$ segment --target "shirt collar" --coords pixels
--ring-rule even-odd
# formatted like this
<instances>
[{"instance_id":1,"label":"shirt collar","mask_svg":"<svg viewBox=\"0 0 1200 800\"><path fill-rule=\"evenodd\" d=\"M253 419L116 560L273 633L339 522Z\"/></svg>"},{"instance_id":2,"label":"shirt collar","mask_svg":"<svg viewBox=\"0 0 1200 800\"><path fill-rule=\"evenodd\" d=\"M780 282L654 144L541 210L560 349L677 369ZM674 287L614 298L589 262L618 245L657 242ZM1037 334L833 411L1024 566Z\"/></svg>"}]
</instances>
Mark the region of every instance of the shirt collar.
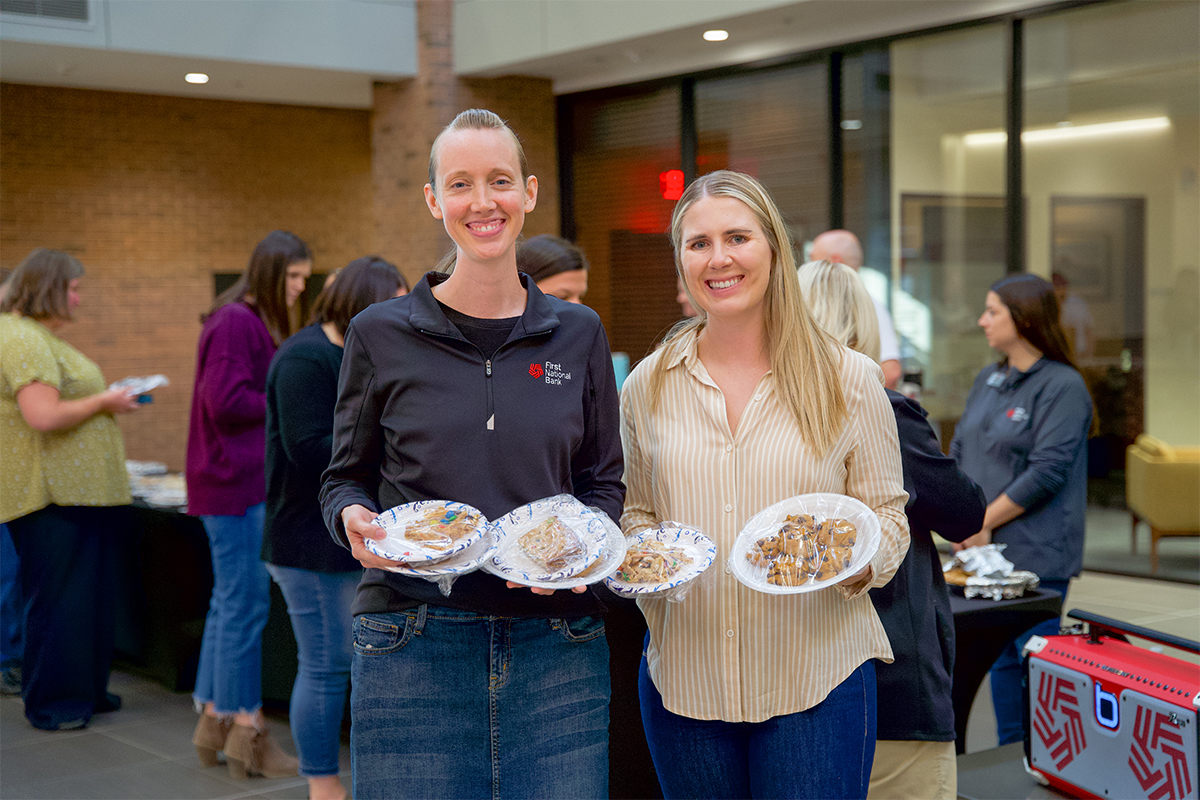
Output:
<instances>
[{"instance_id":1,"label":"shirt collar","mask_svg":"<svg viewBox=\"0 0 1200 800\"><path fill-rule=\"evenodd\" d=\"M450 275L438 272L427 272L412 290L410 322L414 328L436 334L458 338L460 334L442 311L432 291L433 287L445 281ZM546 297L531 279L526 274L519 274L519 278L527 292L527 300L525 309L518 321L510 338L545 333L558 327L560 320Z\"/></svg>"}]
</instances>

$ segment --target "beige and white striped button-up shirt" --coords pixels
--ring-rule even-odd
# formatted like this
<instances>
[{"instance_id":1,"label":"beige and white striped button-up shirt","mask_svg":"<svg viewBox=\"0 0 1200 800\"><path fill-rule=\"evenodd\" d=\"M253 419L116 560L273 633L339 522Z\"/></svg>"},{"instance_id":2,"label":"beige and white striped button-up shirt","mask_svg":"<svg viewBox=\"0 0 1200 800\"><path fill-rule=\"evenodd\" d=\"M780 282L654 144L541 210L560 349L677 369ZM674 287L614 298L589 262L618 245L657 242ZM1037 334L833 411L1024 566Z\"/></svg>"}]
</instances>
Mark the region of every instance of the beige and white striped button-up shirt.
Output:
<instances>
[{"instance_id":1,"label":"beige and white striped button-up shirt","mask_svg":"<svg viewBox=\"0 0 1200 800\"><path fill-rule=\"evenodd\" d=\"M633 370L623 387L621 420L628 494L621 526L627 535L662 521L676 521L705 531L718 545L718 560L679 604L656 598L638 599L652 635L647 657L650 674L668 710L690 718L752 723L814 707L868 658L892 659L892 648L865 590L889 581L907 551L909 535L896 424L876 362L843 348L841 375L849 416L840 437L820 459L800 439L798 426L789 410L777 401L770 371L761 379L732 436L727 421L724 398L697 355L695 334L692 338L668 366L658 411L650 414L649 377L663 351L652 354ZM859 499L876 512L882 526L882 544L871 562L872 578L851 590L842 585L804 594L770 595L745 587L730 574L726 561L742 525L755 513L785 498L812 492L842 493Z\"/></svg>"}]
</instances>

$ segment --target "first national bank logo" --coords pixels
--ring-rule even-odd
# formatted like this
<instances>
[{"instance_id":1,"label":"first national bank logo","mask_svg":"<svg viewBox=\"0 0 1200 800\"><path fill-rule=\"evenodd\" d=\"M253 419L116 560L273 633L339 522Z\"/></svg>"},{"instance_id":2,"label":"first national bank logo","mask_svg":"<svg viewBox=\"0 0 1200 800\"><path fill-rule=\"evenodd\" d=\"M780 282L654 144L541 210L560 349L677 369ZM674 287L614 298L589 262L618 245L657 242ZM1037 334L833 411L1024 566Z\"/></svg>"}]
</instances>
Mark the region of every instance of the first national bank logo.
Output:
<instances>
[{"instance_id":1,"label":"first national bank logo","mask_svg":"<svg viewBox=\"0 0 1200 800\"><path fill-rule=\"evenodd\" d=\"M571 373L563 371L561 364L550 362L545 362L544 365L536 363L531 364L528 371L531 376L536 379L543 379L546 384L557 385L561 385L566 381L571 380Z\"/></svg>"}]
</instances>

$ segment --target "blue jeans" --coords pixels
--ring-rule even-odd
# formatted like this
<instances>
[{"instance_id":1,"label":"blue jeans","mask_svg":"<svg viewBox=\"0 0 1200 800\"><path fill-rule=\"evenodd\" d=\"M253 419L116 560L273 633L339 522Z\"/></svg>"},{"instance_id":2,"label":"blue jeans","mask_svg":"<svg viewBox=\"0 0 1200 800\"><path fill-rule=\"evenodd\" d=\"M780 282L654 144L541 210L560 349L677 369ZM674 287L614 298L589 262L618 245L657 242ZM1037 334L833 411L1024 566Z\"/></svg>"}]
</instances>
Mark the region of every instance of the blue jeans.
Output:
<instances>
[{"instance_id":1,"label":"blue jeans","mask_svg":"<svg viewBox=\"0 0 1200 800\"><path fill-rule=\"evenodd\" d=\"M1060 619L1056 618L1041 622L1021 634L1006 646L989 671L992 699L997 725L999 745L1023 741L1025 712L1023 691L1024 671L1021 651L1032 636L1057 635L1060 629ZM1065 597L1070 580L1042 580L1039 588L1058 592Z\"/></svg>"},{"instance_id":2,"label":"blue jeans","mask_svg":"<svg viewBox=\"0 0 1200 800\"><path fill-rule=\"evenodd\" d=\"M250 507L242 516L201 516L209 540L214 580L214 586L203 634L193 697L198 706L211 701L217 714L251 713L261 707L262 633L268 617L270 580L260 556L263 534L265 503Z\"/></svg>"},{"instance_id":3,"label":"blue jeans","mask_svg":"<svg viewBox=\"0 0 1200 800\"><path fill-rule=\"evenodd\" d=\"M874 661L865 662L816 706L800 712L778 716L759 723L732 723L719 720L698 720L675 714L664 708L662 698L648 674L646 658L642 658L639 681L644 729L665 799L676 798L866 798L874 753L876 734L876 694Z\"/></svg>"},{"instance_id":4,"label":"blue jeans","mask_svg":"<svg viewBox=\"0 0 1200 800\"><path fill-rule=\"evenodd\" d=\"M377 798L601 798L608 797L608 651L602 620L590 617L570 620L491 617L447 608L425 605L402 612L360 615L355 619L351 743L354 797L358 800Z\"/></svg>"},{"instance_id":5,"label":"blue jeans","mask_svg":"<svg viewBox=\"0 0 1200 800\"><path fill-rule=\"evenodd\" d=\"M330 573L267 564L266 568L283 593L298 647L298 670L291 696L289 720L300 763L299 774L305 778L338 775L341 725L350 682L353 641L351 606L362 571Z\"/></svg>"},{"instance_id":6,"label":"blue jeans","mask_svg":"<svg viewBox=\"0 0 1200 800\"><path fill-rule=\"evenodd\" d=\"M0 667L6 668L20 664L23 656L24 597L21 587L19 558L16 552L7 524L0 524Z\"/></svg>"},{"instance_id":7,"label":"blue jeans","mask_svg":"<svg viewBox=\"0 0 1200 800\"><path fill-rule=\"evenodd\" d=\"M98 704L104 701L113 656L116 624L115 599L117 595L122 541L130 526L126 506L86 507L52 505L8 522L20 560L22 586L27 603L22 689L25 715L34 727L49 730L88 723Z\"/></svg>"}]
</instances>

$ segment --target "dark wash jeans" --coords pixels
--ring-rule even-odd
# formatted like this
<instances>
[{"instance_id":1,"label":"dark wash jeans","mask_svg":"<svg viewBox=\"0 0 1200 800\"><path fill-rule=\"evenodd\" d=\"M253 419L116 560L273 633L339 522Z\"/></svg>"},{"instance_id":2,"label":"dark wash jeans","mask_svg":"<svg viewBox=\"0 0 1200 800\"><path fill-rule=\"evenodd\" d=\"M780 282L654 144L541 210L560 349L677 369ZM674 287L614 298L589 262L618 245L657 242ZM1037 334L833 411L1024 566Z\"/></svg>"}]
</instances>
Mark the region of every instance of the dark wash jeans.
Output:
<instances>
[{"instance_id":1,"label":"dark wash jeans","mask_svg":"<svg viewBox=\"0 0 1200 800\"><path fill-rule=\"evenodd\" d=\"M731 723L718 720L698 720L675 714L664 708L661 695L649 677L646 660L643 656L639 677L643 722L664 798L812 798L816 800L866 797L876 740L876 694L874 661L868 660L832 691L820 704L804 711L775 717L759 723Z\"/></svg>"},{"instance_id":2,"label":"dark wash jeans","mask_svg":"<svg viewBox=\"0 0 1200 800\"><path fill-rule=\"evenodd\" d=\"M121 537L128 534L128 506L92 507L51 505L7 523L20 559L22 586L27 605L23 669L24 714L33 726L48 730L85 725L96 710L97 703L104 700L114 652L116 582L120 575Z\"/></svg>"},{"instance_id":3,"label":"dark wash jeans","mask_svg":"<svg viewBox=\"0 0 1200 800\"><path fill-rule=\"evenodd\" d=\"M492 617L441 607L425 605L402 612L361 615L355 618L351 697L353 796L358 800L374 798L604 798L608 796L608 648L601 619L589 617L569 620Z\"/></svg>"}]
</instances>

